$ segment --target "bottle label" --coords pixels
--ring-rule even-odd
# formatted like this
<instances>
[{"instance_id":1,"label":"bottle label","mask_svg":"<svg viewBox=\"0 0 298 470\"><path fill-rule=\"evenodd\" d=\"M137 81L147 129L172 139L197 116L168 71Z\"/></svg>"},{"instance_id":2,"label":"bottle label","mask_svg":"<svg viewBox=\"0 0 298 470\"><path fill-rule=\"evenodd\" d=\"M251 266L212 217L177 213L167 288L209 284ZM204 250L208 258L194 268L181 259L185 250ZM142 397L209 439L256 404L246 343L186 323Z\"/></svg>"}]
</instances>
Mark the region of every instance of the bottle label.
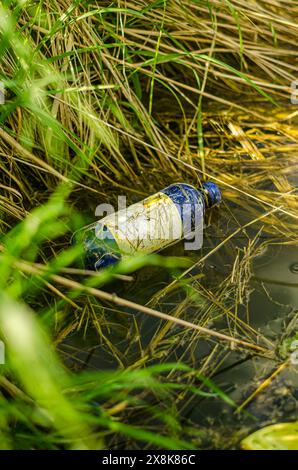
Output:
<instances>
[{"instance_id":1,"label":"bottle label","mask_svg":"<svg viewBox=\"0 0 298 470\"><path fill-rule=\"evenodd\" d=\"M103 227L107 227L114 238L122 254L130 255L136 252L143 253L151 253L159 250L183 237L183 226L179 210L170 197L160 191L142 201L132 205L115 213L108 215L99 221L96 231L97 238L102 238L103 231Z\"/></svg>"}]
</instances>

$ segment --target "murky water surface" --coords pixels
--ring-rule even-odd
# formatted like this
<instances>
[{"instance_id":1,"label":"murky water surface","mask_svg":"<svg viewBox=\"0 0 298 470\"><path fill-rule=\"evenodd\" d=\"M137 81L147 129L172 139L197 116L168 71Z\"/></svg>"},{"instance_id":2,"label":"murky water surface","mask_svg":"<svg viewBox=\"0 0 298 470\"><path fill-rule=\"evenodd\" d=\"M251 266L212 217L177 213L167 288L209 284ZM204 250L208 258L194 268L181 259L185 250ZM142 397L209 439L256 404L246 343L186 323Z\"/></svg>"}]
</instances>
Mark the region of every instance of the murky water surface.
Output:
<instances>
[{"instance_id":1,"label":"murky water surface","mask_svg":"<svg viewBox=\"0 0 298 470\"><path fill-rule=\"evenodd\" d=\"M206 431L206 438L203 445L207 448L236 448L241 438L265 425L283 421L293 421L298 418L298 366L294 364L282 371L265 390L250 402L245 408L245 412L238 413L222 400L216 397L193 397L181 405L181 413L188 423L192 423ZM240 306L238 312L239 317L248 322L253 329L263 335L275 346L298 331L298 246L270 244L270 235L264 232L259 236L269 243L264 252L253 258L250 280L245 290L249 293L247 308ZM92 368L103 369L129 365L142 358L141 350L145 349L156 336L161 323L156 319L127 311L127 314L111 311L111 327L108 339L113 346L108 347L93 328L88 328L86 334L81 332L72 334L62 348L68 357L67 362L76 369ZM254 392L259 385L277 369L278 363L274 360L246 352L228 351L221 363L217 365L211 375L213 381L239 406ZM195 269L192 274L204 273L203 285L214 290L224 281L231 270L237 251L243 249L256 232L238 235L211 256L207 258L203 270ZM145 268L136 274L134 282L121 287L117 284L108 287L110 291L115 291L124 297L144 304L157 292L168 284L171 279L169 274L159 268ZM206 357L210 354L216 343L199 338L193 341L192 345L181 336L181 341L163 357L156 358L157 362L181 361L200 368ZM204 249L199 253L187 253L195 261L209 252L237 227L224 208L215 213L209 227L205 231ZM157 308L163 311L169 311L182 300L184 295L178 293L168 298L163 298ZM182 242L169 250L168 254L185 255ZM187 319L195 322L195 310L192 306L187 313ZM225 326L223 317L210 326L215 329ZM135 339L137 325L142 346ZM180 327L173 327L179 332Z\"/></svg>"}]
</instances>

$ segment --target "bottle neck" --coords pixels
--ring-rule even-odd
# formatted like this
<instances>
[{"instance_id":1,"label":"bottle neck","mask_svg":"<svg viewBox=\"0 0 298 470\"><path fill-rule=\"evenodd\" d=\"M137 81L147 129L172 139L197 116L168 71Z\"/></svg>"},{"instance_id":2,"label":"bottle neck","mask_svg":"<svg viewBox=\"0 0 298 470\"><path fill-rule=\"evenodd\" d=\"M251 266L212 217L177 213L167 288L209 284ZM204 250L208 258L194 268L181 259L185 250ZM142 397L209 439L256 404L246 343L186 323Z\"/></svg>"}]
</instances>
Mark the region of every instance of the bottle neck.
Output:
<instances>
[{"instance_id":1,"label":"bottle neck","mask_svg":"<svg viewBox=\"0 0 298 470\"><path fill-rule=\"evenodd\" d=\"M201 192L203 193L205 202L205 206L206 208L210 208L220 203L222 199L221 191L217 185L217 184L210 182L206 182L202 184Z\"/></svg>"}]
</instances>

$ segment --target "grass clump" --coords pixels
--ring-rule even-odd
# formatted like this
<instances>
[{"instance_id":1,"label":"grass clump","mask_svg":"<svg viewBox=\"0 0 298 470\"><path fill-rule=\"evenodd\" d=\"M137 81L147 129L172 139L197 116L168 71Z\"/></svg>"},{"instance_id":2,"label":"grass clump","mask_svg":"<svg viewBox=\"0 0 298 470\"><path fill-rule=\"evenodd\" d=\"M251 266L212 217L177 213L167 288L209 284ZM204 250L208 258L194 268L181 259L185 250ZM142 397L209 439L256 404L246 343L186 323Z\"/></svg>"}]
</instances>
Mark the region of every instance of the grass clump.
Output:
<instances>
[{"instance_id":1,"label":"grass clump","mask_svg":"<svg viewBox=\"0 0 298 470\"><path fill-rule=\"evenodd\" d=\"M273 342L254 328L249 319L249 297L252 260L271 244L297 244L297 196L294 175L297 170L297 111L290 103L292 82L297 78L297 8L295 2L271 1L187 1L77 2L54 0L50 1L0 2L0 79L6 87L5 104L0 105L0 214L0 326L8 357L0 378L2 401L0 409L1 447L6 448L157 448L199 448L204 442L205 430L188 418L192 403L210 396L234 409L237 405L212 380L235 348L243 358L250 354L278 360ZM134 259L100 275L84 272L79 265L80 248L68 245L73 232L85 223L93 221L96 205L103 201L114 204L119 194L125 194L131 203L177 180L193 183L210 178L222 187L225 202L220 215L213 211L213 234L206 233L204 252L173 258L158 256ZM98 354L97 366L85 371L87 360L78 358L76 348L66 343L78 330L82 336L94 333L95 346L88 350L88 357ZM207 275L208 262L216 255L225 260L228 267L219 282ZM115 370L103 371L102 357L109 357ZM143 293L144 283L153 285L150 294ZM208 352L200 356L201 344Z\"/></svg>"}]
</instances>

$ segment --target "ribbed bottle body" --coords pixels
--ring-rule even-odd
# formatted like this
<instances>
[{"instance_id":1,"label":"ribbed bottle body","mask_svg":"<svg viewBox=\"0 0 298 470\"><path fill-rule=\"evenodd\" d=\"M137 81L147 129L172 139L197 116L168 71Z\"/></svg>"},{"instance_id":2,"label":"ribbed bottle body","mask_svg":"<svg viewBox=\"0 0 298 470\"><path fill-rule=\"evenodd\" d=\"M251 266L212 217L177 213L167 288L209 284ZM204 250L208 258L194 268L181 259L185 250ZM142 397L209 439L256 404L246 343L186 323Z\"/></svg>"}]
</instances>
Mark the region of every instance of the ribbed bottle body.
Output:
<instances>
[{"instance_id":1,"label":"ribbed bottle body","mask_svg":"<svg viewBox=\"0 0 298 470\"><path fill-rule=\"evenodd\" d=\"M97 270L113 264L124 258L137 253L147 254L156 252L188 236L198 230L202 232L204 213L207 199L204 191L184 183L176 183L143 200L117 212L108 215L85 229L81 234L81 241L84 247L86 268Z\"/></svg>"}]
</instances>

